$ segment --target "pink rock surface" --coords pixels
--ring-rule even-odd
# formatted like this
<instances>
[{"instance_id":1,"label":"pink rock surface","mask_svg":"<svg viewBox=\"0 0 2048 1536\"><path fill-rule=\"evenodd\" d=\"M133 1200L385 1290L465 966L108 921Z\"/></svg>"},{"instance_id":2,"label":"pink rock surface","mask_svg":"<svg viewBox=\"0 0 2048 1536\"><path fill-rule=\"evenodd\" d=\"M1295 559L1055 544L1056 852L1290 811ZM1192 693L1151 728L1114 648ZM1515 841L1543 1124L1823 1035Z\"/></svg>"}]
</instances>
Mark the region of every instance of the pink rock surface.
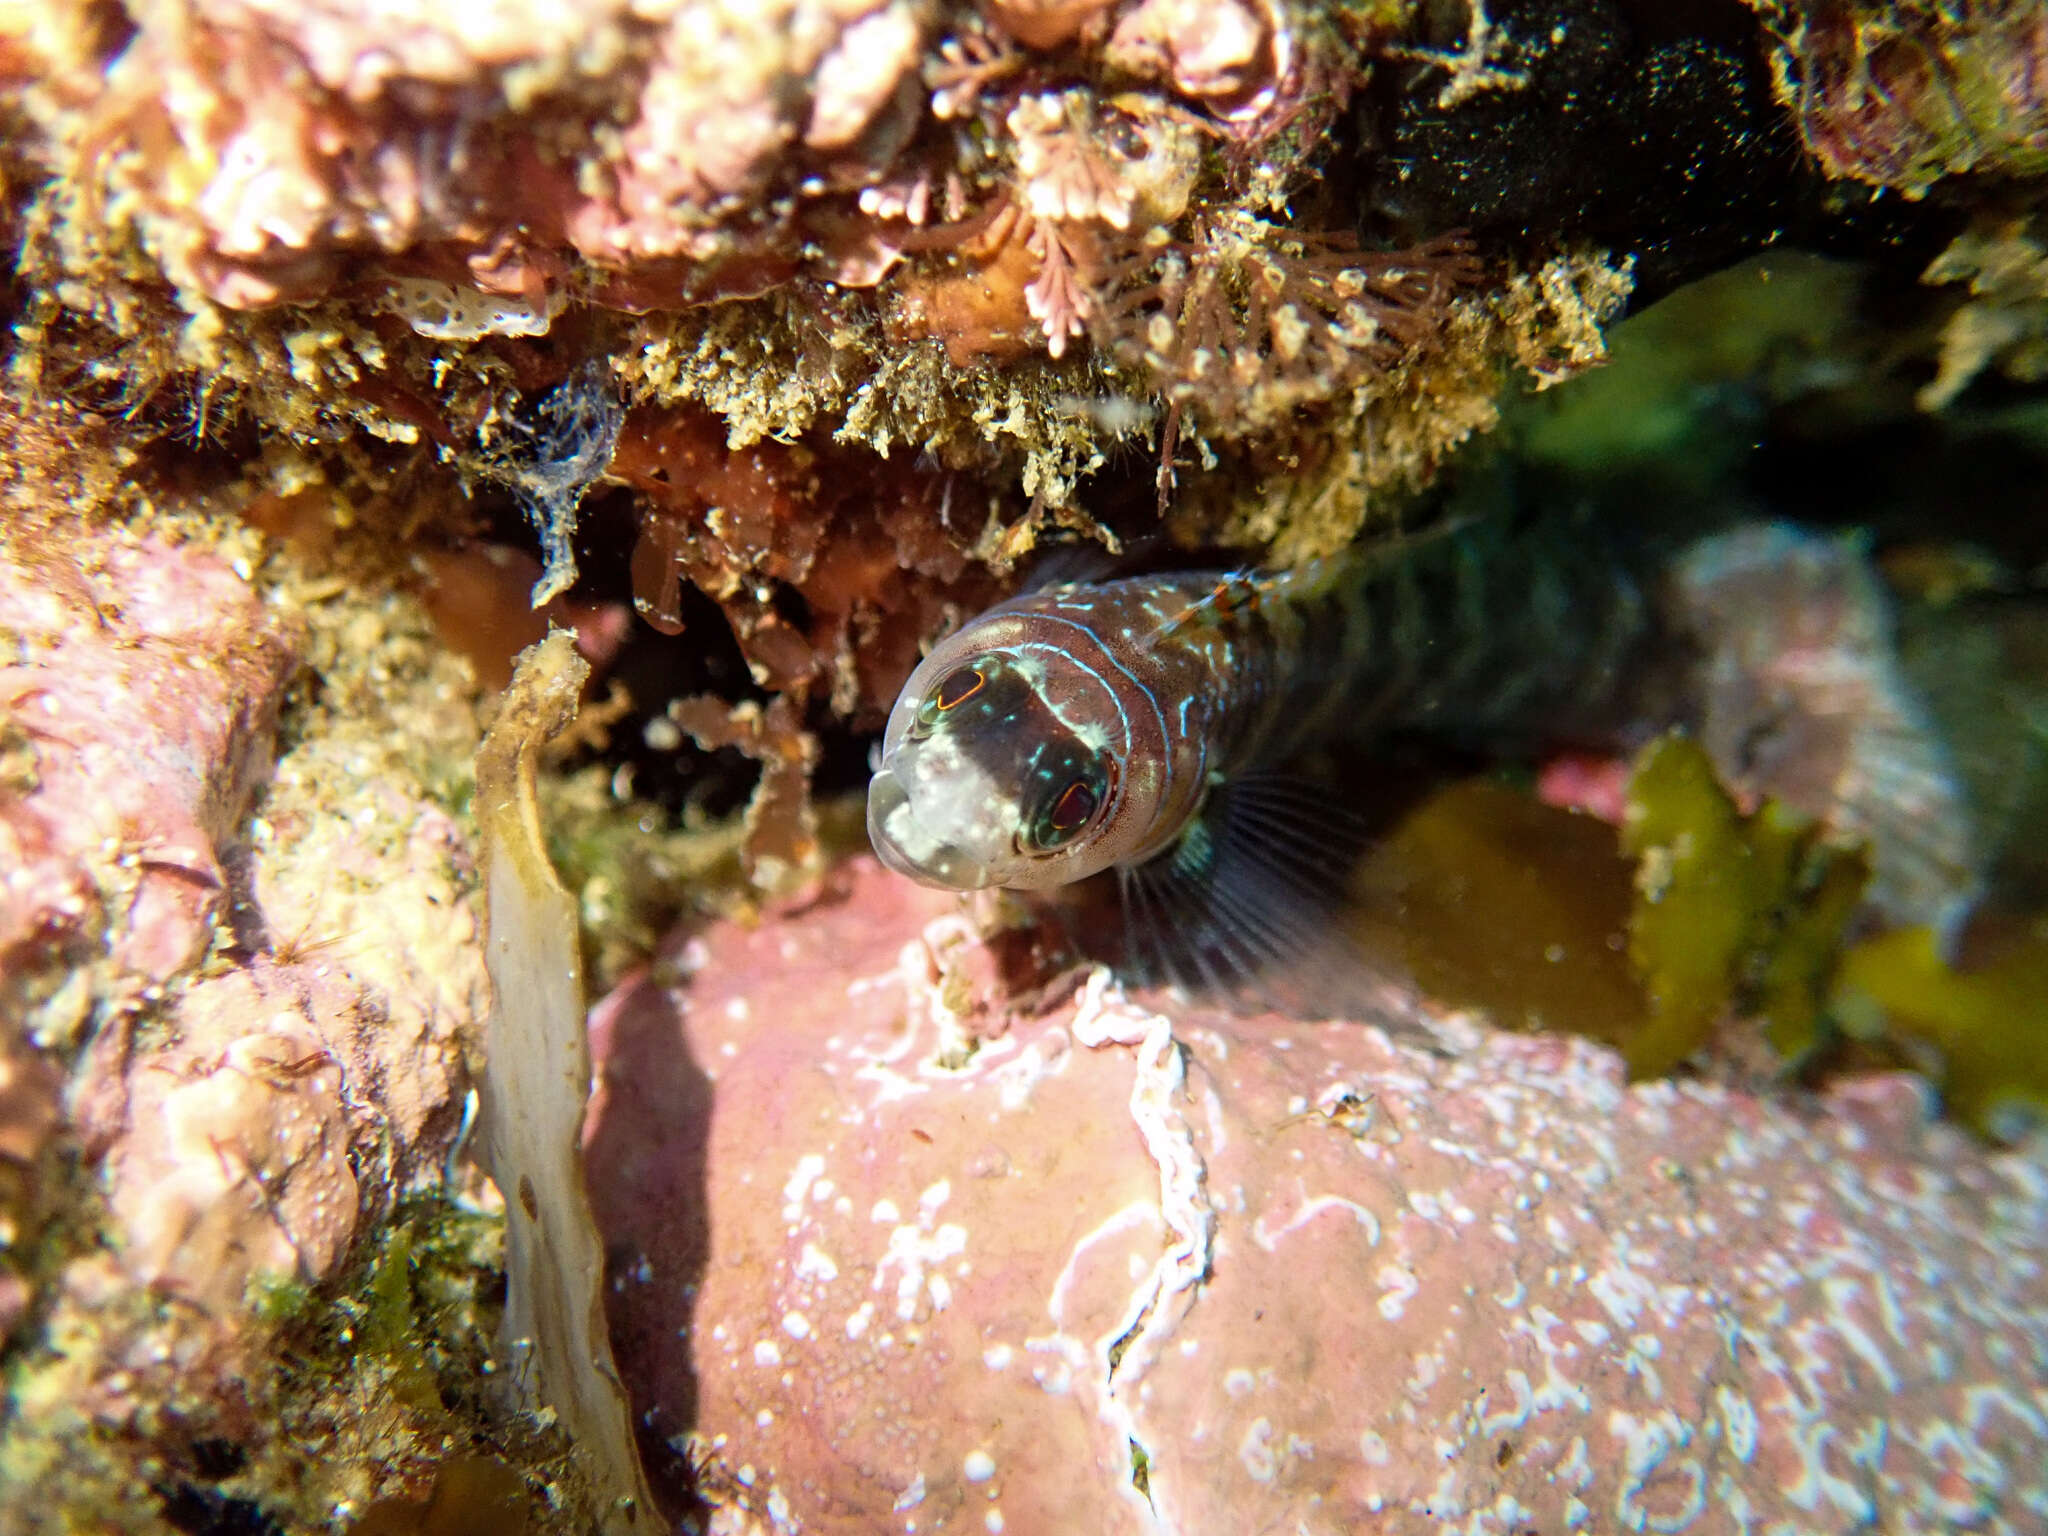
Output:
<instances>
[{"instance_id":1,"label":"pink rock surface","mask_svg":"<svg viewBox=\"0 0 2048 1536\"><path fill-rule=\"evenodd\" d=\"M1240 1019L1151 999L1135 1006L1096 981L1036 1018L987 1013L985 953L950 898L914 889L858 860L823 898L750 929L717 924L602 1003L593 1022L603 1076L588 1132L593 1195L614 1256L613 1332L657 1470L698 1466L714 1529L822 1532L1195 1533L2039 1531L2048 1526L2048 1156L1991 1152L1937 1122L1915 1080L1873 1077L1819 1097L1758 1098L1692 1082L1626 1087L1612 1054L1575 1041L1477 1034L1457 1060L1416 1053L1369 1026Z\"/></svg>"},{"instance_id":2,"label":"pink rock surface","mask_svg":"<svg viewBox=\"0 0 2048 1536\"><path fill-rule=\"evenodd\" d=\"M72 543L52 534L36 556L0 553L0 632L14 641L0 670L0 713L30 752L23 778L0 788L0 977L89 932L106 904L115 960L147 980L162 981L199 957L219 912L225 884L215 844L232 828L269 763L281 690L298 657L290 627L264 609L249 586L215 555L150 538L82 537Z\"/></svg>"},{"instance_id":3,"label":"pink rock surface","mask_svg":"<svg viewBox=\"0 0 2048 1536\"><path fill-rule=\"evenodd\" d=\"M108 1200L124 1240L123 1265L136 1280L230 1316L257 1275L316 1281L332 1273L355 1235L360 1191L350 1161L351 1124L343 1091L345 1058L329 1043L348 1038L332 1011L307 1008L310 986L288 969L266 965L201 982L180 1000L172 1040L155 1050L126 1083L125 1126L108 1156Z\"/></svg>"},{"instance_id":4,"label":"pink rock surface","mask_svg":"<svg viewBox=\"0 0 2048 1536\"><path fill-rule=\"evenodd\" d=\"M59 1265L0 1274L0 1333L16 1330L39 1286L39 1321L66 1407L112 1428L257 1437L267 1334L253 1303L275 1282L327 1280L405 1192L439 1179L461 1118L463 1037L472 1030L484 983L466 853L457 825L403 776L375 771L361 741L328 739L306 722L280 766L274 738L285 686L299 660L296 628L217 552L113 528L58 523L0 549L0 984L0 1233L31 1231L46 1217L38 1175L54 1140L85 1159L106 1199L103 1235L91 1205L66 1213L79 1236ZM164 1403L215 1416L164 1431ZM136 1289L167 1302L157 1310L130 1304Z\"/></svg>"}]
</instances>

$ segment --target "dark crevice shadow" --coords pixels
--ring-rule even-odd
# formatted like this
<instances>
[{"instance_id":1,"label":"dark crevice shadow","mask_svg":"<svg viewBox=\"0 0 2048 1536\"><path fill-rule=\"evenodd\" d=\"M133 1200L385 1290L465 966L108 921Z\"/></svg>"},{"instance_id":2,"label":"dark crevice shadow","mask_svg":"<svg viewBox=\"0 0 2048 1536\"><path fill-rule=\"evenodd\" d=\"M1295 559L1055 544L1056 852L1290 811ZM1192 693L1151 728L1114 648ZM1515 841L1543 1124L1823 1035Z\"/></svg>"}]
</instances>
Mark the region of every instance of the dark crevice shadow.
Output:
<instances>
[{"instance_id":1,"label":"dark crevice shadow","mask_svg":"<svg viewBox=\"0 0 2048 1536\"><path fill-rule=\"evenodd\" d=\"M611 1348L631 1401L643 1466L669 1521L705 1512L695 1496L690 1462L679 1448L696 1422L699 1388L691 1357L694 1306L709 1253L707 1162L714 1086L690 1055L682 1025L688 1003L687 982L665 987L646 973L604 1004L605 1022L592 1042L604 1098L586 1134L585 1177L607 1258L606 1296Z\"/></svg>"}]
</instances>

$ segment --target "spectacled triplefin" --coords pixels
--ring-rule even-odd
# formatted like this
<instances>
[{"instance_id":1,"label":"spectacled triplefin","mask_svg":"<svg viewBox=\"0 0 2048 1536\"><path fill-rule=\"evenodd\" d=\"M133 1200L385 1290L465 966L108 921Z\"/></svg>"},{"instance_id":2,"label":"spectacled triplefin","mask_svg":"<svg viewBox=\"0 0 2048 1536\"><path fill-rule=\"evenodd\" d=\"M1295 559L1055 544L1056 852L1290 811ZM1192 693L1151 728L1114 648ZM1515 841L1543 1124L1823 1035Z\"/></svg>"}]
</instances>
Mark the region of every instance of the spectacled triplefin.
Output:
<instances>
[{"instance_id":1,"label":"spectacled triplefin","mask_svg":"<svg viewBox=\"0 0 2048 1536\"><path fill-rule=\"evenodd\" d=\"M894 871L937 888L1048 890L1113 870L1122 890L1128 967L1141 977L1236 994L1319 949L1342 890L1350 796L1344 786L1291 771L1307 752L1417 732L1469 745L1617 742L1683 721L1708 648L1731 618L1726 573L1755 567L1777 577L1806 561L1815 595L1849 584L1858 600L1882 602L1850 544L1778 525L1750 525L1659 561L1646 549L1535 519L1518 530L1481 526L1355 549L1296 570L1181 572L1040 587L998 605L939 642L906 683L886 728L868 798L867 823L876 854ZM1917 833L1892 884L1948 896L1968 886L1967 821L1936 741L1912 717L1890 745L1883 804L1864 820L1945 818L1956 830L1932 847Z\"/></svg>"}]
</instances>

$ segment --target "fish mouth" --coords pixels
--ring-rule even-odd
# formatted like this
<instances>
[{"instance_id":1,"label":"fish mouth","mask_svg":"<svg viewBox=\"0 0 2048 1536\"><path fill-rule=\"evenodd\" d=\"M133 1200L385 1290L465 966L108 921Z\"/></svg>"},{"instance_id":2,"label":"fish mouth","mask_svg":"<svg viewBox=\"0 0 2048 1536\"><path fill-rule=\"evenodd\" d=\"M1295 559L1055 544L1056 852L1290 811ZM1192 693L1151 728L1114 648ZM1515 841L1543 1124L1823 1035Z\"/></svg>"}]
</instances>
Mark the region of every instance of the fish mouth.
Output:
<instances>
[{"instance_id":1,"label":"fish mouth","mask_svg":"<svg viewBox=\"0 0 2048 1536\"><path fill-rule=\"evenodd\" d=\"M888 768L876 772L869 786L866 820L870 841L879 860L892 871L927 887L957 891L983 888L990 883L987 870L956 845L914 838L915 826L909 794ZM905 845L906 841L918 845L914 854Z\"/></svg>"}]
</instances>

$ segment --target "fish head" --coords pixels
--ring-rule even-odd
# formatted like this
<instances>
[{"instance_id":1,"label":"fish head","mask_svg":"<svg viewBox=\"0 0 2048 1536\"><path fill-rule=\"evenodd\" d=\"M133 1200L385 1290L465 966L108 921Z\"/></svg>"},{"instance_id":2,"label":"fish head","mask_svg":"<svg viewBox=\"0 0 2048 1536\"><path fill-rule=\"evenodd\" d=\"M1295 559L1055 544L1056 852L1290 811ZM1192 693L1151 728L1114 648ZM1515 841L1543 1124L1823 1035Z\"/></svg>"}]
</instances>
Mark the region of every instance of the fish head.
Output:
<instances>
[{"instance_id":1,"label":"fish head","mask_svg":"<svg viewBox=\"0 0 2048 1536\"><path fill-rule=\"evenodd\" d=\"M1079 880L1113 864L1127 851L1117 833L1127 784L1122 765L1129 748L1128 733L1101 677L1054 646L1000 642L997 634L972 625L937 648L911 676L891 714L868 795L867 825L876 854L889 868L930 887L963 890L991 887L1040 890Z\"/></svg>"}]
</instances>

